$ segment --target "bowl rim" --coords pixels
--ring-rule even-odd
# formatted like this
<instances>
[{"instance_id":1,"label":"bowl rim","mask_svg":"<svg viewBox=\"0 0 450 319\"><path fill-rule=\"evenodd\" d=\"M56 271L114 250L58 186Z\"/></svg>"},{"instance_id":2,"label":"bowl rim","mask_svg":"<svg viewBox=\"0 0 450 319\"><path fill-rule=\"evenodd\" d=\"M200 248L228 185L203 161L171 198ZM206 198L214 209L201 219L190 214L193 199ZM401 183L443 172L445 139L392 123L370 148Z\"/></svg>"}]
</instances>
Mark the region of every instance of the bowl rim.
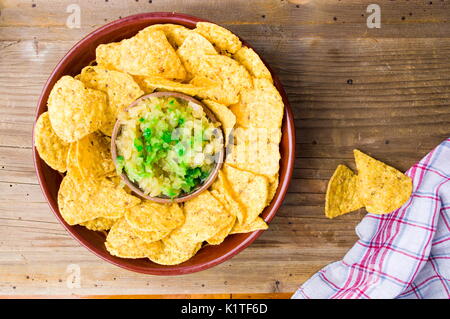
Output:
<instances>
[{"instance_id":1,"label":"bowl rim","mask_svg":"<svg viewBox=\"0 0 450 319\"><path fill-rule=\"evenodd\" d=\"M219 170L223 167L225 148L225 141L224 134L221 127L216 128L220 131L220 138L222 142L221 150L215 154L217 160L207 179L198 188L198 186L192 191L179 197L174 198L164 197L155 197L147 195L134 183L129 178L127 174L124 171L120 176L127 186L138 196L157 203L167 204L176 203L181 203L191 199L199 195L204 191L211 186L218 176ZM191 96L178 92L172 92L161 91L145 94L134 101L127 107L123 110L126 111L134 107L142 101L154 97L158 98L163 97L175 97L195 104L202 108L208 119L214 123L218 123L219 122L208 106ZM112 160L117 168L117 148L116 144L117 136L119 135L122 124L119 119L115 123L111 138L111 152Z\"/></svg>"},{"instance_id":2,"label":"bowl rim","mask_svg":"<svg viewBox=\"0 0 450 319\"><path fill-rule=\"evenodd\" d=\"M72 237L91 252L105 261L121 268L134 272L151 275L170 276L193 273L208 269L228 260L246 248L262 234L264 230L255 231L251 233L233 248L212 260L194 265L183 265L184 263L172 266L163 266L156 268L143 267L138 265L131 265L120 262L121 259L104 252L90 243L87 239L77 233L72 226L66 223L59 212L58 205L54 200L46 184L46 179L41 165L45 163L41 160L35 147L33 132L32 138L33 161L40 187L52 212ZM186 14L171 12L149 12L132 15L110 22L91 32L78 41L59 61L49 76L41 92L35 113L33 128L34 132L37 119L46 109L48 95L51 89L50 84L59 71L76 52L80 46L89 40L106 31L110 32L117 26L137 20L145 22L148 26L159 23L188 24L195 24L199 22L211 22L207 20ZM296 136L293 113L286 94L281 82L266 61L259 55L261 59L272 75L273 81L283 100L284 106L284 112L282 128L287 137L286 167L286 172L283 179L278 186L276 193L270 205L264 209L270 209L264 219L267 224L272 220L283 202L290 184L293 172L295 157ZM246 41L240 38L244 46L254 49Z\"/></svg>"}]
</instances>

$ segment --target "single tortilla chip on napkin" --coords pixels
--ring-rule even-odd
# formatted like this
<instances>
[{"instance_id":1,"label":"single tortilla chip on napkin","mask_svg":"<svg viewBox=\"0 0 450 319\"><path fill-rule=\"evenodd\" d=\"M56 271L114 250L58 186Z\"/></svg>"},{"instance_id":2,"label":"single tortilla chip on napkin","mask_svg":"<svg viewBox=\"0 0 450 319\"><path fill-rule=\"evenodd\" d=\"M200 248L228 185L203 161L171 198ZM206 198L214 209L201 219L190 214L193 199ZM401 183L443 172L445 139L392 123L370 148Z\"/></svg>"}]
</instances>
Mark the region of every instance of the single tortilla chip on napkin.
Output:
<instances>
[{"instance_id":1,"label":"single tortilla chip on napkin","mask_svg":"<svg viewBox=\"0 0 450 319\"><path fill-rule=\"evenodd\" d=\"M335 171L328 184L326 195L325 214L328 218L333 218L353 211L363 207L364 205L359 193L360 189L359 190L358 176L352 172L349 168L344 165L339 165Z\"/></svg>"},{"instance_id":2,"label":"single tortilla chip on napkin","mask_svg":"<svg viewBox=\"0 0 450 319\"><path fill-rule=\"evenodd\" d=\"M399 208L410 198L412 191L412 179L396 169L381 162L365 154L358 150L354 150L355 161L358 171L359 185L362 199L368 212L375 214L387 214Z\"/></svg>"}]
</instances>

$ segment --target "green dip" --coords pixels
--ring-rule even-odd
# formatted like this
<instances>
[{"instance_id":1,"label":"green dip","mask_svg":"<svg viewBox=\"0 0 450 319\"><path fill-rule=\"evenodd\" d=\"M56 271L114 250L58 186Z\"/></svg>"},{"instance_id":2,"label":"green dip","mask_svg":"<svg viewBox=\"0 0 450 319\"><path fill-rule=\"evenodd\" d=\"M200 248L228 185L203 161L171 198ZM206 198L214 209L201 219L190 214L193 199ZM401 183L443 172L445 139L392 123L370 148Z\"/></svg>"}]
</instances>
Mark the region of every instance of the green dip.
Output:
<instances>
[{"instance_id":1,"label":"green dip","mask_svg":"<svg viewBox=\"0 0 450 319\"><path fill-rule=\"evenodd\" d=\"M153 197L164 196L174 198L191 192L200 186L209 176L215 165L217 155L223 146L218 124L209 120L201 107L197 104L173 97L151 97L142 100L135 106L119 114L119 119L122 126L116 140L117 157L115 163L119 174L125 173L131 182L136 183L145 194Z\"/></svg>"}]
</instances>

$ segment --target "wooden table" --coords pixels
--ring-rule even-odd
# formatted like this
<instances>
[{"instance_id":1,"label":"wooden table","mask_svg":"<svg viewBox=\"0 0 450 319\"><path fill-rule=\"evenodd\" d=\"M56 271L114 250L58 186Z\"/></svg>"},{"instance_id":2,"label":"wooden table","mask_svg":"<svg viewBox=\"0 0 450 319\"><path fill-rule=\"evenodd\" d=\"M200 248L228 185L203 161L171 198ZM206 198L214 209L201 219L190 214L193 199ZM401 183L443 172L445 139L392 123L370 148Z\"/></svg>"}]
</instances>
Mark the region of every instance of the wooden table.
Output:
<instances>
[{"instance_id":1,"label":"wooden table","mask_svg":"<svg viewBox=\"0 0 450 319\"><path fill-rule=\"evenodd\" d=\"M364 215L364 210L329 221L323 214L324 197L327 181L338 164L344 163L353 168L352 149L356 147L402 170L409 168L450 133L450 1L377 1L381 8L381 29L368 29L366 7L375 0L312 0L308 1L264 0L241 1L237 0L155 0L151 1L85 0L75 1L1 0L0 8L0 295L67 295L257 293L292 292L311 275L325 265L341 258L357 239L354 229ZM284 204L268 230L252 245L231 260L209 270L179 277L159 277L137 274L112 266L90 253L69 236L50 211L38 185L31 156L31 134L37 100L43 85L55 65L72 45L89 32L108 22L128 15L151 11L175 11L203 17L227 27L252 44L273 67L283 82L294 110L297 133L297 156L292 183ZM81 28L66 28L67 6L78 2L81 9ZM69 264L79 265L81 272L81 288L68 289L67 282Z\"/></svg>"}]
</instances>

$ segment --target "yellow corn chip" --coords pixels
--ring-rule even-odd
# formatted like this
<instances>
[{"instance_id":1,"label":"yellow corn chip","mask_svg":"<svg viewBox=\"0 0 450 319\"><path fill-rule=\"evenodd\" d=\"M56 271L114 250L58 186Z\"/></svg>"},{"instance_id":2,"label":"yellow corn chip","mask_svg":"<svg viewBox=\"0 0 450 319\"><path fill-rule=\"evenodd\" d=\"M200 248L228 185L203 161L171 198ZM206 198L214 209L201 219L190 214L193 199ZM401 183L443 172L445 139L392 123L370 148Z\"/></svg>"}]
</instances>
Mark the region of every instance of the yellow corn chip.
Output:
<instances>
[{"instance_id":1,"label":"yellow corn chip","mask_svg":"<svg viewBox=\"0 0 450 319\"><path fill-rule=\"evenodd\" d=\"M261 217L257 217L257 218L249 223L245 224L240 224L236 223L230 233L231 234L242 233L246 233L255 231L260 230L264 230L268 229L268 225L266 223Z\"/></svg>"},{"instance_id":2,"label":"yellow corn chip","mask_svg":"<svg viewBox=\"0 0 450 319\"><path fill-rule=\"evenodd\" d=\"M175 230L168 236L162 239L161 243L162 249L158 252L151 254L147 257L152 261L159 264L166 265L174 265L179 264L189 259L196 254L198 250L202 247L202 243L189 240L185 234L179 230Z\"/></svg>"},{"instance_id":3,"label":"yellow corn chip","mask_svg":"<svg viewBox=\"0 0 450 319\"><path fill-rule=\"evenodd\" d=\"M365 154L358 150L353 150L358 171L359 185L362 199L368 212L375 214L384 214L389 213L399 208L410 198L412 191L412 182L411 178L392 167L385 164Z\"/></svg>"},{"instance_id":4,"label":"yellow corn chip","mask_svg":"<svg viewBox=\"0 0 450 319\"><path fill-rule=\"evenodd\" d=\"M202 60L205 56L214 55L218 55L218 54L213 45L205 38L199 34L191 32L185 39L180 47L178 48L177 53L189 73L193 74L197 74L201 64L202 64Z\"/></svg>"},{"instance_id":5,"label":"yellow corn chip","mask_svg":"<svg viewBox=\"0 0 450 319\"><path fill-rule=\"evenodd\" d=\"M239 221L242 222L245 220L247 214L244 205L234 198L234 194L229 182L227 179L223 170L220 170L217 178L210 188L210 192L222 205L231 215L236 216Z\"/></svg>"},{"instance_id":6,"label":"yellow corn chip","mask_svg":"<svg viewBox=\"0 0 450 319\"><path fill-rule=\"evenodd\" d=\"M273 84L266 79L254 79L253 82L254 87L242 90L239 103L230 106L230 110L236 115L236 125L246 128L252 127L259 128L265 128L270 129L274 128L279 129L281 128L284 111L284 104L278 91ZM280 141L274 141L277 143Z\"/></svg>"},{"instance_id":7,"label":"yellow corn chip","mask_svg":"<svg viewBox=\"0 0 450 319\"><path fill-rule=\"evenodd\" d=\"M222 229L218 231L215 235L207 240L208 244L217 245L223 242L224 240L229 234L235 223L236 223L236 219L243 221L245 214L245 208L233 199L233 195L228 182L223 172L219 171L218 177L211 187L211 195L215 197L230 214L228 218L224 219L222 223L223 225Z\"/></svg>"},{"instance_id":8,"label":"yellow corn chip","mask_svg":"<svg viewBox=\"0 0 450 319\"><path fill-rule=\"evenodd\" d=\"M51 124L56 134L63 140L70 143L76 141L89 134L99 129L103 125L105 111L107 107L107 99L105 94L99 91L86 88L82 82L69 76L63 76L54 86L49 96L48 103L48 112Z\"/></svg>"},{"instance_id":9,"label":"yellow corn chip","mask_svg":"<svg viewBox=\"0 0 450 319\"><path fill-rule=\"evenodd\" d=\"M253 76L256 78L264 78L272 83L273 81L271 74L256 52L252 49L244 46L238 51L234 54L233 58L243 65L249 72Z\"/></svg>"},{"instance_id":10,"label":"yellow corn chip","mask_svg":"<svg viewBox=\"0 0 450 319\"><path fill-rule=\"evenodd\" d=\"M223 170L232 191L235 199L240 201L242 205L246 208L246 215L244 221L240 224L248 224L255 220L263 210L267 203L268 189L268 181L266 177L243 171L237 169L225 164Z\"/></svg>"},{"instance_id":11,"label":"yellow corn chip","mask_svg":"<svg viewBox=\"0 0 450 319\"><path fill-rule=\"evenodd\" d=\"M217 245L221 244L230 233L234 226L236 222L236 217L232 215L230 215L230 217L226 220L224 220L224 222L225 226L217 233L212 237L207 240L208 243L212 245Z\"/></svg>"},{"instance_id":12,"label":"yellow corn chip","mask_svg":"<svg viewBox=\"0 0 450 319\"><path fill-rule=\"evenodd\" d=\"M242 170L265 176L271 178L278 173L279 169L280 154L279 149L279 143L281 136L281 130L276 128L269 129L267 128L248 128L236 127L233 132L233 142L229 145L225 163Z\"/></svg>"},{"instance_id":13,"label":"yellow corn chip","mask_svg":"<svg viewBox=\"0 0 450 319\"><path fill-rule=\"evenodd\" d=\"M229 105L237 102L239 98L236 95L236 91L233 89L224 89L222 82L218 80L214 81L204 76L195 76L190 82L191 85L198 87L202 87L203 89L198 91L197 94L201 99L211 100L224 105Z\"/></svg>"},{"instance_id":14,"label":"yellow corn chip","mask_svg":"<svg viewBox=\"0 0 450 319\"><path fill-rule=\"evenodd\" d=\"M97 178L106 175L115 171L115 167L111 157L110 144L110 140L99 133L95 132L86 136L77 142L76 155L76 164L83 179L88 179Z\"/></svg>"},{"instance_id":15,"label":"yellow corn chip","mask_svg":"<svg viewBox=\"0 0 450 319\"><path fill-rule=\"evenodd\" d=\"M139 33L144 33L148 32L161 31L166 35L167 39L172 46L176 49L181 45L192 30L189 29L181 25L169 24L156 24L148 27L140 31Z\"/></svg>"},{"instance_id":16,"label":"yellow corn chip","mask_svg":"<svg viewBox=\"0 0 450 319\"><path fill-rule=\"evenodd\" d=\"M204 99L210 99L225 105L236 104L239 100L239 92L244 88L252 88L252 80L250 75L246 69L236 61L226 56L220 55L208 41L202 36L193 31L186 39L177 51L179 56L186 68L194 77L195 82L191 81L191 84L199 86L200 79L206 78L207 80L217 83L209 89L201 93L200 97Z\"/></svg>"},{"instance_id":17,"label":"yellow corn chip","mask_svg":"<svg viewBox=\"0 0 450 319\"><path fill-rule=\"evenodd\" d=\"M105 231L111 229L111 227L120 219L118 218L106 218L100 217L98 218L84 222L80 224L90 230L97 231Z\"/></svg>"},{"instance_id":18,"label":"yellow corn chip","mask_svg":"<svg viewBox=\"0 0 450 319\"><path fill-rule=\"evenodd\" d=\"M241 47L241 42L238 37L228 30L222 27L212 23L206 22L198 22L194 31L200 34L210 41L220 52L233 54L238 51Z\"/></svg>"},{"instance_id":19,"label":"yellow corn chip","mask_svg":"<svg viewBox=\"0 0 450 319\"><path fill-rule=\"evenodd\" d=\"M231 134L234 127L236 123L236 118L232 111L226 106L211 100L203 100L202 102L213 112L217 119L221 122L223 131L225 136L225 145L228 145L229 139L229 135Z\"/></svg>"},{"instance_id":20,"label":"yellow corn chip","mask_svg":"<svg viewBox=\"0 0 450 319\"><path fill-rule=\"evenodd\" d=\"M359 194L360 189L357 176L347 167L344 165L339 165L330 180L327 187L325 209L325 215L329 218L333 218L356 210L362 208L364 204Z\"/></svg>"},{"instance_id":21,"label":"yellow corn chip","mask_svg":"<svg viewBox=\"0 0 450 319\"><path fill-rule=\"evenodd\" d=\"M99 45L96 50L96 58L98 65L102 66L106 68L124 72L134 75L145 76L159 76L165 78L182 80L186 78L186 71L181 62L174 49L168 41L165 35L162 31L155 30L154 32L142 32L131 38L125 39L118 43L112 43Z\"/></svg>"},{"instance_id":22,"label":"yellow corn chip","mask_svg":"<svg viewBox=\"0 0 450 319\"><path fill-rule=\"evenodd\" d=\"M161 204L149 201L143 201L142 203L129 209L125 215L127 222L133 227L142 231L151 231L163 233L166 233L180 226L184 223L185 217L182 209L176 203L168 205L164 204Z\"/></svg>"},{"instance_id":23,"label":"yellow corn chip","mask_svg":"<svg viewBox=\"0 0 450 319\"><path fill-rule=\"evenodd\" d=\"M170 91L183 93L192 96L198 95L202 91L207 89L207 87L196 86L196 85L186 83L182 83L166 79L159 77L154 76L152 77L141 77L138 82L144 87L146 91L154 90L156 89L164 91Z\"/></svg>"},{"instance_id":24,"label":"yellow corn chip","mask_svg":"<svg viewBox=\"0 0 450 319\"><path fill-rule=\"evenodd\" d=\"M77 142L74 142L69 145L69 149L67 157L67 174L70 175L73 180L75 180L76 184L79 184L83 182L83 178L81 174L81 172L79 168L77 156Z\"/></svg>"},{"instance_id":25,"label":"yellow corn chip","mask_svg":"<svg viewBox=\"0 0 450 319\"><path fill-rule=\"evenodd\" d=\"M161 242L157 241L149 243L142 240L138 237L131 234L130 227L124 218L122 218L113 225L107 236L105 246L110 253L115 256L125 258L144 258L149 256L158 254L162 250Z\"/></svg>"},{"instance_id":26,"label":"yellow corn chip","mask_svg":"<svg viewBox=\"0 0 450 319\"><path fill-rule=\"evenodd\" d=\"M108 98L108 105L105 114L105 120L100 130L106 135L111 136L115 124L117 119L117 114L131 104L131 103L144 94L137 83L134 81L133 77L127 74L112 70L108 70L99 66L88 66L83 69L80 76L80 80L89 88L99 90L107 94Z\"/></svg>"},{"instance_id":27,"label":"yellow corn chip","mask_svg":"<svg viewBox=\"0 0 450 319\"><path fill-rule=\"evenodd\" d=\"M58 171L65 172L67 168L67 156L69 148L69 144L58 137L52 127L49 118L48 111L40 115L36 123L34 131L34 138L35 146L38 151L40 156L49 166Z\"/></svg>"},{"instance_id":28,"label":"yellow corn chip","mask_svg":"<svg viewBox=\"0 0 450 319\"><path fill-rule=\"evenodd\" d=\"M185 223L179 228L180 232L186 234L186 240L194 242L202 242L212 237L220 231L228 221L230 217L231 213L225 210L219 201L213 197L209 191L204 191L199 195L185 202L184 209L186 217Z\"/></svg>"},{"instance_id":29,"label":"yellow corn chip","mask_svg":"<svg viewBox=\"0 0 450 319\"><path fill-rule=\"evenodd\" d=\"M169 235L171 231L162 232L158 231L145 231L135 228L130 225L130 234L137 237L143 241L149 243L161 240L163 238Z\"/></svg>"},{"instance_id":30,"label":"yellow corn chip","mask_svg":"<svg viewBox=\"0 0 450 319\"><path fill-rule=\"evenodd\" d=\"M69 174L64 177L58 193L58 204L60 212L62 216L68 224L73 225L82 223L99 217L112 218L118 218L124 215L125 209L135 206L141 201L138 198L128 194L125 190L109 178L105 177L98 179L89 179L79 183Z\"/></svg>"}]
</instances>

